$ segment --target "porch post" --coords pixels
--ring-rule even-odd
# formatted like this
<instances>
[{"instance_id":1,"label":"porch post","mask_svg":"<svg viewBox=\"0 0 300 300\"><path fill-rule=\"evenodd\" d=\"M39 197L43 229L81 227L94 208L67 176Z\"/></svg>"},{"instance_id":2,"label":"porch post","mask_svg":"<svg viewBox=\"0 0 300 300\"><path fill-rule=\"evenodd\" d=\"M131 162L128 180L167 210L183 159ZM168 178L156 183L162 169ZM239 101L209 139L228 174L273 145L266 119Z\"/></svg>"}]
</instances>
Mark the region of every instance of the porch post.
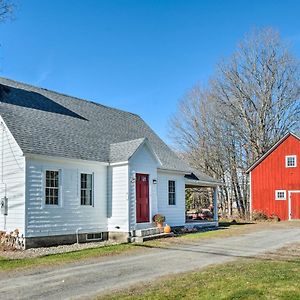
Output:
<instances>
[{"instance_id":1,"label":"porch post","mask_svg":"<svg viewBox=\"0 0 300 300\"><path fill-rule=\"evenodd\" d=\"M214 187L213 190L213 205L214 221L217 222L218 222L218 187Z\"/></svg>"}]
</instances>

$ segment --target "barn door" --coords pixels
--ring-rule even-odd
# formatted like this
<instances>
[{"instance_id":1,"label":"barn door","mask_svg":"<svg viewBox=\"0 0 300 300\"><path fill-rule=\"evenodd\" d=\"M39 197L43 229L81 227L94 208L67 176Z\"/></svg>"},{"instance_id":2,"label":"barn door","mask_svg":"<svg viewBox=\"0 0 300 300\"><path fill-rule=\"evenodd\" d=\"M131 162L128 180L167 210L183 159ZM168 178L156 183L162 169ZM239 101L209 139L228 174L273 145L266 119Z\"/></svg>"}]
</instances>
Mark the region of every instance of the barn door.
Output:
<instances>
[{"instance_id":1,"label":"barn door","mask_svg":"<svg viewBox=\"0 0 300 300\"><path fill-rule=\"evenodd\" d=\"M136 222L139 223L149 222L149 175L145 174L138 174L137 172L136 177Z\"/></svg>"},{"instance_id":2,"label":"barn door","mask_svg":"<svg viewBox=\"0 0 300 300\"><path fill-rule=\"evenodd\" d=\"M291 195L291 204L290 202L291 208L290 207L291 213L291 219L300 219L300 193L298 192L292 192Z\"/></svg>"}]
</instances>

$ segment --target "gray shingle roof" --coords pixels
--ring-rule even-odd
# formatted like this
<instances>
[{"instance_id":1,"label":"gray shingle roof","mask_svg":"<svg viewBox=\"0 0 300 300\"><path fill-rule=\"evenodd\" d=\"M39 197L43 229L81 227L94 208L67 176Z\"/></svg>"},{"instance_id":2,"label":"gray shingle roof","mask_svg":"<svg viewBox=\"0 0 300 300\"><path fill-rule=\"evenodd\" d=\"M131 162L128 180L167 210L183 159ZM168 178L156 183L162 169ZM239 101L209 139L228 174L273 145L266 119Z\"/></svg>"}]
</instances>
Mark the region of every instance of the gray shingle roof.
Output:
<instances>
[{"instance_id":1,"label":"gray shingle roof","mask_svg":"<svg viewBox=\"0 0 300 300\"><path fill-rule=\"evenodd\" d=\"M37 154L105 162L123 160L122 153L118 153L118 148L125 147L128 155L141 140L147 138L152 147L162 164L161 168L165 169L189 172L190 169L154 132L138 115L62 94L0 77L0 114L25 154Z\"/></svg>"},{"instance_id":2,"label":"gray shingle roof","mask_svg":"<svg viewBox=\"0 0 300 300\"><path fill-rule=\"evenodd\" d=\"M189 174L186 174L185 177L185 181L186 185L195 186L199 186L212 185L214 186L219 185L223 185L223 183L218 180L211 177L205 174L204 173L192 168L191 171L193 173Z\"/></svg>"},{"instance_id":3,"label":"gray shingle roof","mask_svg":"<svg viewBox=\"0 0 300 300\"><path fill-rule=\"evenodd\" d=\"M137 139L118 143L111 144L110 147L110 162L121 162L128 161L133 154L134 154L141 144L143 144L146 139L144 138L139 138L141 139Z\"/></svg>"}]
</instances>

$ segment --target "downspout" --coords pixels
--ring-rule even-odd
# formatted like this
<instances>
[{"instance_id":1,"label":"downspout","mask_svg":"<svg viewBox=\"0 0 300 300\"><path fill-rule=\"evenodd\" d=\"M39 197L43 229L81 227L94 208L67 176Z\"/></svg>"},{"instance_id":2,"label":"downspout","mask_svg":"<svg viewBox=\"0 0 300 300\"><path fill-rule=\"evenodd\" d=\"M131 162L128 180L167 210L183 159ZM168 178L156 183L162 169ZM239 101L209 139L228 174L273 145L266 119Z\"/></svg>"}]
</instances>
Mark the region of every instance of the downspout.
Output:
<instances>
[{"instance_id":1,"label":"downspout","mask_svg":"<svg viewBox=\"0 0 300 300\"><path fill-rule=\"evenodd\" d=\"M79 231L83 229L80 227L76 229L76 239L78 245L79 243Z\"/></svg>"}]
</instances>

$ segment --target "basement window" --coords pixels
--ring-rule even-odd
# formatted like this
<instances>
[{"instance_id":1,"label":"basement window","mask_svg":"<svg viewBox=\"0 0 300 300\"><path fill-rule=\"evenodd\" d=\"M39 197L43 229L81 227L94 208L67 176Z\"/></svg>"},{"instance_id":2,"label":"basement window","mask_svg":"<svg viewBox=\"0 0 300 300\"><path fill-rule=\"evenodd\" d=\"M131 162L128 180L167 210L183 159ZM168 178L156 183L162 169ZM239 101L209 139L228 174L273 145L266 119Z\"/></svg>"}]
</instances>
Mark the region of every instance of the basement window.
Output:
<instances>
[{"instance_id":1,"label":"basement window","mask_svg":"<svg viewBox=\"0 0 300 300\"><path fill-rule=\"evenodd\" d=\"M297 165L297 159L296 155L288 155L290 156L286 156L285 159L285 163L287 168L289 168L296 167Z\"/></svg>"},{"instance_id":2,"label":"basement window","mask_svg":"<svg viewBox=\"0 0 300 300\"><path fill-rule=\"evenodd\" d=\"M89 241L97 241L102 240L102 234L101 232L99 233L90 233L86 234L86 240Z\"/></svg>"},{"instance_id":3,"label":"basement window","mask_svg":"<svg viewBox=\"0 0 300 300\"><path fill-rule=\"evenodd\" d=\"M276 190L275 193L275 200L286 200L286 190Z\"/></svg>"}]
</instances>

